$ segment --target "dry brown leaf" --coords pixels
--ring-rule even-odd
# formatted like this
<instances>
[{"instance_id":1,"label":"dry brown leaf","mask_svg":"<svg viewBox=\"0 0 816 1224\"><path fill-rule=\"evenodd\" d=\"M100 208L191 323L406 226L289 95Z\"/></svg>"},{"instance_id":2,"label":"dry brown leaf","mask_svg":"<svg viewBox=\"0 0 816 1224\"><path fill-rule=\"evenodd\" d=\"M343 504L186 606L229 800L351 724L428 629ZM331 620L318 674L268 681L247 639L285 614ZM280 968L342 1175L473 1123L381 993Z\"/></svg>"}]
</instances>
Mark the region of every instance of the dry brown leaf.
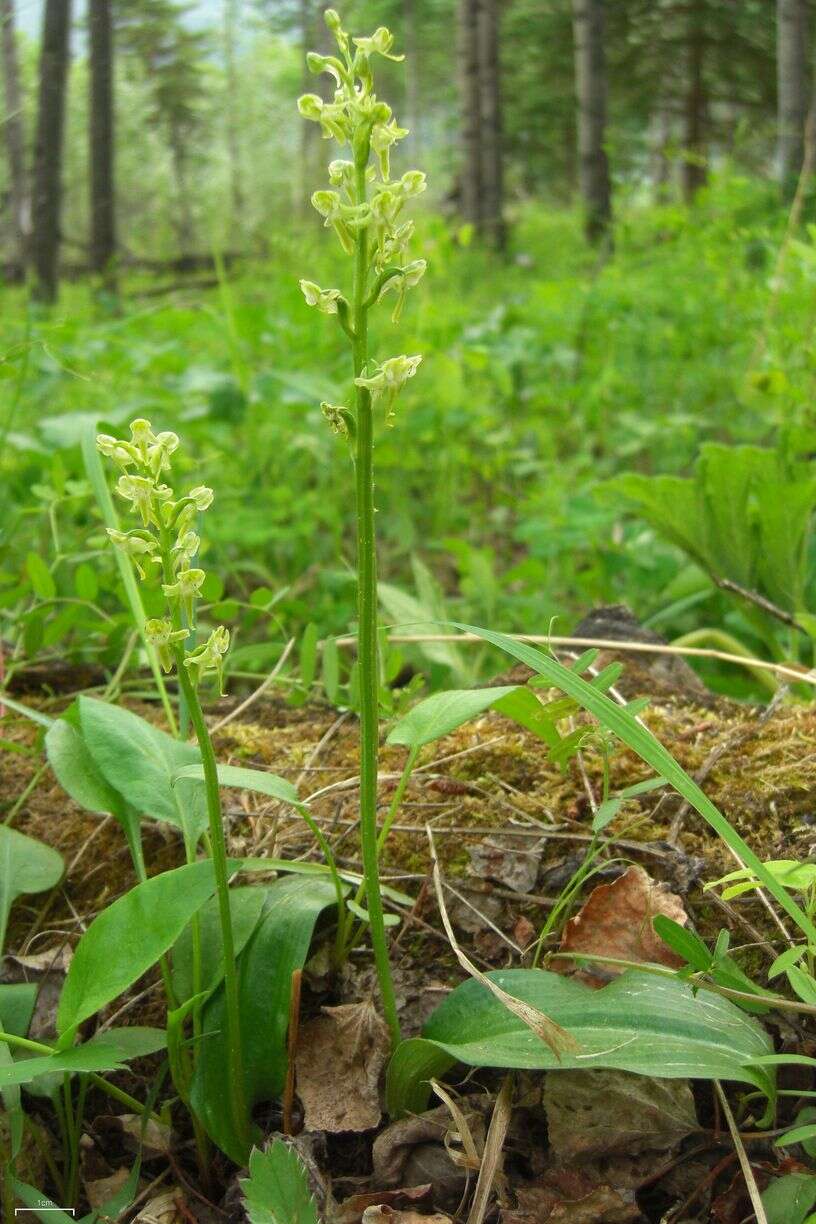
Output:
<instances>
[{"instance_id":1,"label":"dry brown leaf","mask_svg":"<svg viewBox=\"0 0 816 1224\"><path fill-rule=\"evenodd\" d=\"M374 1191L365 1193L356 1194L345 1200L338 1209L334 1218L334 1224L360 1224L366 1209L372 1206L387 1206L395 1209L404 1210L419 1206L427 1206L431 1205L433 1188L430 1183L416 1187Z\"/></svg>"},{"instance_id":2,"label":"dry brown leaf","mask_svg":"<svg viewBox=\"0 0 816 1224\"><path fill-rule=\"evenodd\" d=\"M664 915L685 926L687 918L681 899L664 885L654 882L642 867L634 864L614 882L595 887L579 913L566 924L560 947L562 953L608 956L643 963L655 963L678 969L684 962L665 945L653 929L652 920L657 913ZM581 977L591 985L599 987L622 971L622 967L599 963L582 969Z\"/></svg>"},{"instance_id":3,"label":"dry brown leaf","mask_svg":"<svg viewBox=\"0 0 816 1224\"><path fill-rule=\"evenodd\" d=\"M362 1224L452 1224L451 1218L446 1215L437 1214L431 1215L424 1215L411 1210L396 1210L388 1206L371 1206L364 1211L362 1218Z\"/></svg>"},{"instance_id":4,"label":"dry brown leaf","mask_svg":"<svg viewBox=\"0 0 816 1224\"><path fill-rule=\"evenodd\" d=\"M529 893L535 887L544 847L543 838L530 846L517 837L509 838L498 834L468 847L471 863L471 873L480 878L493 880L520 894Z\"/></svg>"},{"instance_id":5,"label":"dry brown leaf","mask_svg":"<svg viewBox=\"0 0 816 1224\"><path fill-rule=\"evenodd\" d=\"M388 1029L370 1002L321 1009L323 1013L300 1027L296 1058L297 1091L303 1105L305 1129L309 1131L344 1132L361 1132L377 1126L380 1121L379 1079L390 1053L390 1042Z\"/></svg>"},{"instance_id":6,"label":"dry brown leaf","mask_svg":"<svg viewBox=\"0 0 816 1224\"><path fill-rule=\"evenodd\" d=\"M631 1191L619 1191L606 1184L594 1184L591 1178L579 1169L557 1169L545 1174L537 1185L517 1190L518 1209L502 1212L501 1224L546 1224L551 1221L561 1224L628 1224L642 1217Z\"/></svg>"},{"instance_id":7,"label":"dry brown leaf","mask_svg":"<svg viewBox=\"0 0 816 1224\"><path fill-rule=\"evenodd\" d=\"M172 1133L170 1127L151 1118L144 1124L143 1118L136 1114L122 1114L120 1115L103 1115L95 1118L93 1124L94 1133L98 1135L105 1141L115 1140L129 1152L140 1152L143 1160L150 1160L166 1155L170 1149L172 1141Z\"/></svg>"},{"instance_id":8,"label":"dry brown leaf","mask_svg":"<svg viewBox=\"0 0 816 1224\"><path fill-rule=\"evenodd\" d=\"M84 1179L84 1188L90 1207L95 1210L100 1208L114 1196L123 1186L128 1179L130 1172L127 1168L120 1168L109 1176L89 1181Z\"/></svg>"},{"instance_id":9,"label":"dry brown leaf","mask_svg":"<svg viewBox=\"0 0 816 1224\"><path fill-rule=\"evenodd\" d=\"M153 1198L144 1206L135 1218L133 1224L188 1224L189 1215L186 1219L178 1204L182 1197L182 1191L176 1187Z\"/></svg>"},{"instance_id":10,"label":"dry brown leaf","mask_svg":"<svg viewBox=\"0 0 816 1224\"><path fill-rule=\"evenodd\" d=\"M693 1096L687 1080L664 1080L617 1070L566 1070L546 1076L543 1097L547 1117L549 1142L554 1152L563 1162L575 1158L623 1153L634 1155L646 1150L665 1152L698 1128Z\"/></svg>"}]
</instances>

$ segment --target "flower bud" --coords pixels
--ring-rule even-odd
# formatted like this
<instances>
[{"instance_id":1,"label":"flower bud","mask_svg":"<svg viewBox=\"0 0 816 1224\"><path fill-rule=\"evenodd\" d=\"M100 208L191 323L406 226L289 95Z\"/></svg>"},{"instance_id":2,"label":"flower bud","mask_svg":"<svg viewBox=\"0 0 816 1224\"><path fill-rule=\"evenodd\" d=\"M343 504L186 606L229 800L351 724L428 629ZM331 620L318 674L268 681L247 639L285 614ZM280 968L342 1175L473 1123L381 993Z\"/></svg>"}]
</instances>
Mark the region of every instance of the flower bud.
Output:
<instances>
[{"instance_id":1,"label":"flower bud","mask_svg":"<svg viewBox=\"0 0 816 1224\"><path fill-rule=\"evenodd\" d=\"M299 112L304 118L314 121L320 121L324 103L320 97L314 94L305 94L299 98L297 104Z\"/></svg>"}]
</instances>

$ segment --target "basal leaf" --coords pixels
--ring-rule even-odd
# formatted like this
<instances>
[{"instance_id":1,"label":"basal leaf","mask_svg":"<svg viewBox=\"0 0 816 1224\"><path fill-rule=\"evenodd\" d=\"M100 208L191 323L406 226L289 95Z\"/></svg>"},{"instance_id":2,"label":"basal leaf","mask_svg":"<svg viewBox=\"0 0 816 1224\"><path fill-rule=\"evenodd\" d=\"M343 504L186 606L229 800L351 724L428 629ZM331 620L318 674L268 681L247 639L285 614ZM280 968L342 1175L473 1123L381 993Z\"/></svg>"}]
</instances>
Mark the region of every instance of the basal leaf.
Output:
<instances>
[{"instance_id":1,"label":"basal leaf","mask_svg":"<svg viewBox=\"0 0 816 1224\"><path fill-rule=\"evenodd\" d=\"M2 952L9 914L14 901L19 895L43 892L55 886L62 877L64 869L63 860L56 850L5 825L0 824L0 953Z\"/></svg>"},{"instance_id":2,"label":"basal leaf","mask_svg":"<svg viewBox=\"0 0 816 1224\"><path fill-rule=\"evenodd\" d=\"M118 899L96 917L78 943L62 990L57 1017L57 1030L60 1035L68 1034L79 1024L122 993L155 963L177 940L190 919L216 890L212 862L203 860L155 876L138 885Z\"/></svg>"},{"instance_id":3,"label":"basal leaf","mask_svg":"<svg viewBox=\"0 0 816 1224\"><path fill-rule=\"evenodd\" d=\"M493 706L502 699L517 691L518 685L481 689L451 690L434 694L418 703L394 725L387 738L388 744L399 744L411 748L419 748L448 734ZM541 703L532 698L540 708Z\"/></svg>"},{"instance_id":4,"label":"basal leaf","mask_svg":"<svg viewBox=\"0 0 816 1224\"><path fill-rule=\"evenodd\" d=\"M111 1029L81 1045L47 1055L20 1059L0 1067L0 1088L28 1083L44 1075L100 1072L118 1069L131 1059L153 1053L164 1048L166 1043L165 1032L159 1029L135 1026L131 1028Z\"/></svg>"},{"instance_id":5,"label":"basal leaf","mask_svg":"<svg viewBox=\"0 0 816 1224\"><path fill-rule=\"evenodd\" d=\"M336 901L336 893L330 880L293 875L275 882L269 887L266 909L239 962L239 984L246 1097L249 1109L259 1102L275 1098L283 1089L286 1071L286 1044L292 972L305 963L315 925L321 912ZM228 1061L225 1042L226 1020L222 986L204 1007L202 1018L204 1037L197 1059L191 1092L192 1105L214 1142L238 1163L246 1156L241 1139L233 1133L231 1120L222 1103L228 1098Z\"/></svg>"},{"instance_id":6,"label":"basal leaf","mask_svg":"<svg viewBox=\"0 0 816 1224\"><path fill-rule=\"evenodd\" d=\"M190 779L173 787L173 779L185 766L200 763L200 754L197 747L172 737L133 713L114 705L82 696L78 700L81 731L88 750L104 778L138 813L171 823L182 830L193 845L207 826L206 797L203 785Z\"/></svg>"},{"instance_id":7,"label":"basal leaf","mask_svg":"<svg viewBox=\"0 0 816 1224\"><path fill-rule=\"evenodd\" d=\"M745 1068L748 1059L771 1050L771 1041L759 1024L724 998L704 990L696 991L679 979L630 970L599 991L572 979L543 970L520 969L490 973L490 978L510 994L544 1012L579 1042L578 1053L562 1052L560 1058L478 981L468 980L450 994L427 1021L421 1038L405 1041L398 1048L389 1067L387 1093L389 1112L394 1116L426 1108L430 1078L443 1074L454 1064L526 1069L611 1068L664 1078L715 1078L753 1083L766 1092L772 1092L772 1079L762 1067Z\"/></svg>"}]
</instances>

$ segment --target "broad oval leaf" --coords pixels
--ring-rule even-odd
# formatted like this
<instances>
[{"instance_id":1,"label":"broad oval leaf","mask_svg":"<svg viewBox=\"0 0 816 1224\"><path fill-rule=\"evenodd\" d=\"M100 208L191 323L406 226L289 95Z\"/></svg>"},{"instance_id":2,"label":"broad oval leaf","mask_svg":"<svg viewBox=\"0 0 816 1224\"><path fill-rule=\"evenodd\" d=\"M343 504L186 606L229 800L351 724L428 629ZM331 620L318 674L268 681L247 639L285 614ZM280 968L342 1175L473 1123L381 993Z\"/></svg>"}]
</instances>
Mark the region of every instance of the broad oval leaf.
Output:
<instances>
[{"instance_id":1,"label":"broad oval leaf","mask_svg":"<svg viewBox=\"0 0 816 1224\"><path fill-rule=\"evenodd\" d=\"M239 987L246 1100L250 1111L256 1103L276 1097L283 1089L286 1071L286 1045L292 972L304 965L318 916L337 900L331 881L298 875L275 881L269 888L266 910L239 961ZM243 1165L247 1155L240 1137L234 1133L229 1112L222 1105L228 1098L229 1061L226 1049L226 1022L223 986L206 1003L202 1015L204 1038L198 1055L191 1090L191 1104L213 1141L236 1162Z\"/></svg>"},{"instance_id":2,"label":"broad oval leaf","mask_svg":"<svg viewBox=\"0 0 816 1224\"><path fill-rule=\"evenodd\" d=\"M620 1069L663 1078L729 1079L753 1083L770 1095L773 1079L762 1067L745 1068L750 1059L771 1051L771 1040L759 1024L727 1000L703 989L696 993L681 979L630 970L600 990L592 990L577 981L543 970L516 969L487 975L510 994L542 1011L579 1041L579 1052L562 1052L560 1058L478 981L470 980L457 987L428 1019L421 1038L404 1041L394 1054L388 1071L387 1102L392 1117L426 1108L430 1078L440 1076L457 1062L472 1066L533 1069L586 1068Z\"/></svg>"},{"instance_id":3,"label":"broad oval leaf","mask_svg":"<svg viewBox=\"0 0 816 1224\"><path fill-rule=\"evenodd\" d=\"M209 860L202 860L155 876L131 889L96 917L78 943L62 990L57 1017L57 1031L62 1036L117 997L153 965L176 941L191 918L215 891L213 867Z\"/></svg>"},{"instance_id":4,"label":"broad oval leaf","mask_svg":"<svg viewBox=\"0 0 816 1224\"><path fill-rule=\"evenodd\" d=\"M202 973L197 992L194 985L193 928L192 923L185 927L172 952L172 981L175 995L182 1004L196 993L208 992L217 986L224 976L223 942L217 898L213 896L203 905L198 915ZM268 892L263 886L249 886L230 889L230 904L234 950L237 957L242 951L259 921Z\"/></svg>"},{"instance_id":5,"label":"broad oval leaf","mask_svg":"<svg viewBox=\"0 0 816 1224\"><path fill-rule=\"evenodd\" d=\"M14 900L21 895L43 892L55 886L62 877L64 870L63 859L56 850L5 825L0 825L0 952L2 952L8 918Z\"/></svg>"},{"instance_id":6,"label":"broad oval leaf","mask_svg":"<svg viewBox=\"0 0 816 1224\"><path fill-rule=\"evenodd\" d=\"M182 785L173 786L173 778L186 765L200 763L200 754L197 747L174 738L131 712L114 705L82 696L78 700L81 731L88 750L104 778L138 813L171 823L183 831L186 838L194 844L207 826L206 794L202 784L189 780Z\"/></svg>"},{"instance_id":7,"label":"broad oval leaf","mask_svg":"<svg viewBox=\"0 0 816 1224\"><path fill-rule=\"evenodd\" d=\"M387 738L388 744L398 744L417 749L448 734L493 706L501 699L516 691L517 685L483 689L451 690L434 694L420 702L395 724Z\"/></svg>"},{"instance_id":8,"label":"broad oval leaf","mask_svg":"<svg viewBox=\"0 0 816 1224\"><path fill-rule=\"evenodd\" d=\"M221 786L248 790L263 794L294 805L299 803L297 791L292 783L271 772L235 766L217 765L218 782ZM204 780L203 766L198 763L184 766L175 772L173 779L174 786L180 780Z\"/></svg>"}]
</instances>

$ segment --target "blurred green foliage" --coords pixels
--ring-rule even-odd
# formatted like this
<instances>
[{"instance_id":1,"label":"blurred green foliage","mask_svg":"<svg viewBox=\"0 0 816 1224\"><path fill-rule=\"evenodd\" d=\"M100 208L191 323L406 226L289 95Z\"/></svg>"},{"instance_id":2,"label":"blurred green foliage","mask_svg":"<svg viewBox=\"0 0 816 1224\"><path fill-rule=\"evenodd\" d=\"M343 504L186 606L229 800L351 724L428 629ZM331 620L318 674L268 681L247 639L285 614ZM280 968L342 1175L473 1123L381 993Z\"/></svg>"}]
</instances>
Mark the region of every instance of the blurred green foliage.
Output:
<instances>
[{"instance_id":1,"label":"blurred green foliage","mask_svg":"<svg viewBox=\"0 0 816 1224\"><path fill-rule=\"evenodd\" d=\"M619 209L615 258L600 266L583 245L574 213L530 208L518 216L510 255L504 263L471 244L468 233L431 214L420 223L429 272L404 314L404 349L426 354L421 374L407 387L397 428L380 433L377 454L382 580L417 599L432 620L445 614L519 632L566 632L592 603L622 601L668 637L714 623L766 654L774 637L656 529L626 514L625 500L596 496L599 486L622 471L688 475L704 442L776 444L781 426L794 429L800 466L816 448L812 407L816 366L816 250L814 231L803 231L778 260L786 222L773 186L723 172L689 210L680 205L646 206L635 198ZM233 673L266 673L290 637L341 635L353 627L353 508L348 499L343 444L324 426L319 401L342 402L350 377L341 334L316 326L296 284L305 267L323 284L343 276L311 229L275 235L273 257L210 290L183 289L157 298L153 280L128 278L124 312L106 316L85 285L67 285L55 314L40 315L9 291L0 351L0 631L17 657L96 659L115 670L131 632L115 569L82 468L77 435L90 416L117 426L139 415L183 434L191 454L189 481L214 486L217 499L208 536L209 599L234 630ZM422 660L433 679L473 673L473 658L453 663L438 653ZM410 648L388 663L391 679L403 661L419 658ZM336 659L321 664L333 685ZM751 681L728 679L738 693Z\"/></svg>"}]
</instances>

